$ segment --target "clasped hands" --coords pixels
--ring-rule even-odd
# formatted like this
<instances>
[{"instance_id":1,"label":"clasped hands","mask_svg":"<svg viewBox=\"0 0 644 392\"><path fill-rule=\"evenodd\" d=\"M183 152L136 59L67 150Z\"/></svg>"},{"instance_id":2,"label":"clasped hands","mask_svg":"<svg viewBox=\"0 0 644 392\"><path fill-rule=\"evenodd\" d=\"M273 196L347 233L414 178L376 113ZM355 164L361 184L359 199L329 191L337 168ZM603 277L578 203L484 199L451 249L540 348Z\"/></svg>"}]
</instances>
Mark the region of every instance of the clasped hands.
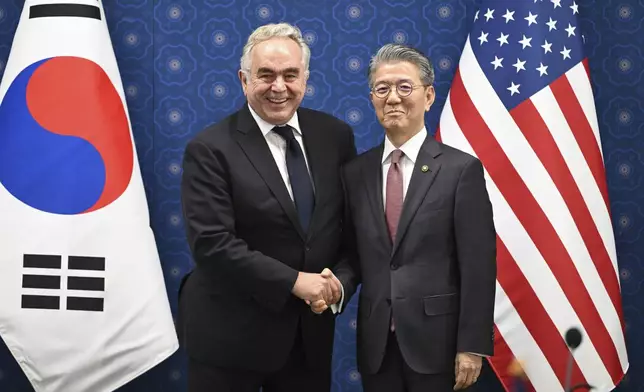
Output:
<instances>
[{"instance_id":1,"label":"clasped hands","mask_svg":"<svg viewBox=\"0 0 644 392\"><path fill-rule=\"evenodd\" d=\"M298 276L292 291L294 295L303 300L309 305L314 313L319 314L323 313L329 306L339 302L342 295L341 284L330 269L326 268L319 274L313 273L299 272Z\"/></svg>"}]
</instances>

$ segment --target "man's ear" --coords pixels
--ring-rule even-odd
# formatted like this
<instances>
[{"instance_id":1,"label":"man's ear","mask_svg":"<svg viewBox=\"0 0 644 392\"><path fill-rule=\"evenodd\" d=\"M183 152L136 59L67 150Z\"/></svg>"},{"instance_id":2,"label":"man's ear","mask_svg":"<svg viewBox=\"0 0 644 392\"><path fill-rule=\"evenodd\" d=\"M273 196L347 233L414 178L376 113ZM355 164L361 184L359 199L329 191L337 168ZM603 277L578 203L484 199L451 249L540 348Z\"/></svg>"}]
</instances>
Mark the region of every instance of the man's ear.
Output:
<instances>
[{"instance_id":1,"label":"man's ear","mask_svg":"<svg viewBox=\"0 0 644 392\"><path fill-rule=\"evenodd\" d=\"M426 93L426 102L425 110L426 112L430 110L430 108L434 102L436 94L435 95L435 90L433 86L428 86Z\"/></svg>"},{"instance_id":2,"label":"man's ear","mask_svg":"<svg viewBox=\"0 0 644 392\"><path fill-rule=\"evenodd\" d=\"M238 72L238 76L240 80L244 94L245 96L246 94L248 84L248 80L247 75L244 71L240 69Z\"/></svg>"}]
</instances>

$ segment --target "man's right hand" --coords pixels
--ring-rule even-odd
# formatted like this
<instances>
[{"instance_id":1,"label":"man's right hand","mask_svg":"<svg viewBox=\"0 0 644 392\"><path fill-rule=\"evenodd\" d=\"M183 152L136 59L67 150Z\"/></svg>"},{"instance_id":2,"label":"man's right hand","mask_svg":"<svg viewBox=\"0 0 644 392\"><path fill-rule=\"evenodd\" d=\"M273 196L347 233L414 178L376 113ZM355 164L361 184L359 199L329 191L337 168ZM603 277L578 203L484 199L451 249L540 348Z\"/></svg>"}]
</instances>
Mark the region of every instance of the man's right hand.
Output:
<instances>
[{"instance_id":1,"label":"man's right hand","mask_svg":"<svg viewBox=\"0 0 644 392\"><path fill-rule=\"evenodd\" d=\"M307 303L310 307L312 312L316 314L322 314L327 308L328 310L328 306L324 300L319 300L312 303L307 302Z\"/></svg>"},{"instance_id":2,"label":"man's right hand","mask_svg":"<svg viewBox=\"0 0 644 392\"><path fill-rule=\"evenodd\" d=\"M328 280L329 286L331 290L331 299L329 300L305 301L310 307L313 312L317 314L321 314L332 305L337 304L341 300L342 296L342 287L340 282L330 269L326 268L319 274Z\"/></svg>"},{"instance_id":3,"label":"man's right hand","mask_svg":"<svg viewBox=\"0 0 644 392\"><path fill-rule=\"evenodd\" d=\"M326 302L331 302L333 295L329 279L325 278L320 274L301 272L299 272L297 279L292 289L292 293L299 298L311 303L322 300Z\"/></svg>"}]
</instances>

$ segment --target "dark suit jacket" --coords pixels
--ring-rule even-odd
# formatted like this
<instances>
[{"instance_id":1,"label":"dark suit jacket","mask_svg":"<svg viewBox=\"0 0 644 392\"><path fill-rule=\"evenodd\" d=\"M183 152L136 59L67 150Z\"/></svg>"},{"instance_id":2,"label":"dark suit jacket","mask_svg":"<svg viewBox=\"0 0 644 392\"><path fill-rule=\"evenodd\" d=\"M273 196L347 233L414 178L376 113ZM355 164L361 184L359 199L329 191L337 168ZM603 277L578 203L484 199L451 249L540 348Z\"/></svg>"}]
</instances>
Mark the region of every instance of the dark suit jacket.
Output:
<instances>
[{"instance_id":1,"label":"dark suit jacket","mask_svg":"<svg viewBox=\"0 0 644 392\"><path fill-rule=\"evenodd\" d=\"M291 293L299 271L320 273L325 267L333 267L341 258L343 196L340 166L355 156L353 133L348 125L327 114L302 108L297 111L315 190L315 206L309 231L304 233L299 223L296 210L266 142L248 108L245 104L241 110L199 133L187 146L183 163L182 200L188 240L196 265L180 291L178 328L180 340L190 357L216 366L270 372L280 369L286 363L300 322L308 363L320 370L330 369L334 330L334 315L330 312L316 316L306 304Z\"/></svg>"},{"instance_id":2,"label":"dark suit jacket","mask_svg":"<svg viewBox=\"0 0 644 392\"><path fill-rule=\"evenodd\" d=\"M390 239L385 219L382 194L383 186L381 165L383 145L366 152L348 164L343 171L348 211L357 243L357 255L352 263L344 262L334 270L343 284L346 296L354 293L358 284L362 283L359 299L358 322L358 365L361 373L372 374L378 371L384 355L392 311L401 352L408 365L417 372L427 374L453 371L456 352L470 352L491 355L493 350L493 316L496 270L496 238L491 205L486 188L482 165L475 157L440 143L428 135L418 155L406 196L394 245ZM421 170L426 164L428 171Z\"/></svg>"}]
</instances>

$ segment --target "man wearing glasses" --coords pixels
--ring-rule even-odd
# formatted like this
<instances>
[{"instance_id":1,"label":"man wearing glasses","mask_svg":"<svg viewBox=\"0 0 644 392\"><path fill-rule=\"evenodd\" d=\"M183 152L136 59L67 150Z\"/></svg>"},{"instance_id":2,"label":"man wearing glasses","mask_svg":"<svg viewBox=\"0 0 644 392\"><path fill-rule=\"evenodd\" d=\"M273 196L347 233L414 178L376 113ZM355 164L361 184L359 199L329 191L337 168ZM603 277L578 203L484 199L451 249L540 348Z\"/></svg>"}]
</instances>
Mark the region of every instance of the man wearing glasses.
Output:
<instances>
[{"instance_id":1,"label":"man wearing glasses","mask_svg":"<svg viewBox=\"0 0 644 392\"><path fill-rule=\"evenodd\" d=\"M493 353L493 321L496 269L496 239L492 207L487 193L482 163L475 157L440 143L428 135L423 118L434 102L433 71L430 60L417 50L401 45L388 44L381 48L370 62L369 77L372 104L385 131L384 143L360 156L345 166L343 172L349 221L357 248L353 263L343 262L334 271L344 288L345 304L361 282L358 316L358 363L365 392L418 392L422 391L443 392L467 388L477 380L483 357Z\"/></svg>"}]
</instances>

